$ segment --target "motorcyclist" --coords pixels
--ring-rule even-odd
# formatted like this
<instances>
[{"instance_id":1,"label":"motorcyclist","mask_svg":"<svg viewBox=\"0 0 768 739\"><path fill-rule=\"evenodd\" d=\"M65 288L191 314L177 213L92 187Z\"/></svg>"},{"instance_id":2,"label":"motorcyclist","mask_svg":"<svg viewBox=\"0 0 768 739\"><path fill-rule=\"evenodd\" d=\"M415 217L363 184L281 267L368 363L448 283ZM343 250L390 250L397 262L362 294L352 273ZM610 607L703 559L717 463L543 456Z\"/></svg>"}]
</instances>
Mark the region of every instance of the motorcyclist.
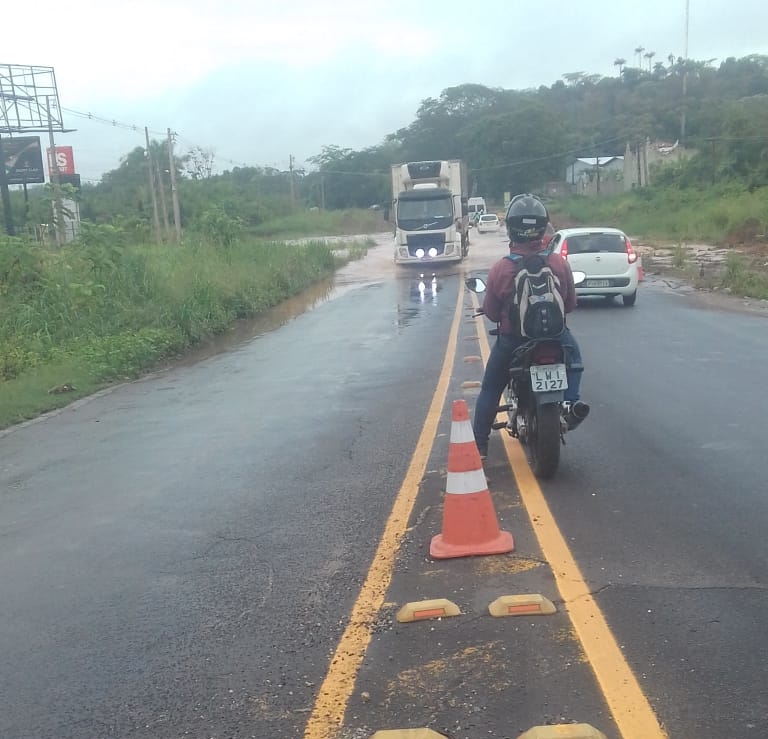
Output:
<instances>
[{"instance_id":1,"label":"motorcyclist","mask_svg":"<svg viewBox=\"0 0 768 739\"><path fill-rule=\"evenodd\" d=\"M514 351L526 340L514 335L508 313L516 275L519 267L515 260L503 256L489 270L482 308L485 315L498 324L498 337L491 350L474 412L473 431L481 459L487 456L489 437L503 391L509 380L509 367ZM505 214L505 223L510 242L509 251L511 255L519 255L522 259L532 254L541 253L546 256L548 265L559 281L559 289L563 299L565 312L570 313L576 306L576 295L572 272L567 259L546 252L550 238L545 239L550 221L547 209L539 199L530 194L519 194L510 201ZM579 400L581 374L583 369L579 347L567 326L560 339L569 349L568 380L563 413L569 429L575 428L588 416L589 406Z\"/></svg>"}]
</instances>

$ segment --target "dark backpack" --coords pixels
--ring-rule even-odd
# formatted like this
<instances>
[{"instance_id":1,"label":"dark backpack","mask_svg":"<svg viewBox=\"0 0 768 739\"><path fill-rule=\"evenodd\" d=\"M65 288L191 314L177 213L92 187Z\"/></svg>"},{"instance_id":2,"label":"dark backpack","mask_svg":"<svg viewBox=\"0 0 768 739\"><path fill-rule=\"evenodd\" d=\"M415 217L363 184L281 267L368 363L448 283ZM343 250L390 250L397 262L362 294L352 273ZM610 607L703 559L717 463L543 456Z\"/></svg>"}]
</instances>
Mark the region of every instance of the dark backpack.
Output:
<instances>
[{"instance_id":1,"label":"dark backpack","mask_svg":"<svg viewBox=\"0 0 768 739\"><path fill-rule=\"evenodd\" d=\"M514 279L514 287L509 308L509 317L514 336L539 339L560 337L565 327L565 317L564 302L559 289L560 281L549 266L545 255L535 254L526 256L511 254L506 257L514 262L518 269Z\"/></svg>"}]
</instances>

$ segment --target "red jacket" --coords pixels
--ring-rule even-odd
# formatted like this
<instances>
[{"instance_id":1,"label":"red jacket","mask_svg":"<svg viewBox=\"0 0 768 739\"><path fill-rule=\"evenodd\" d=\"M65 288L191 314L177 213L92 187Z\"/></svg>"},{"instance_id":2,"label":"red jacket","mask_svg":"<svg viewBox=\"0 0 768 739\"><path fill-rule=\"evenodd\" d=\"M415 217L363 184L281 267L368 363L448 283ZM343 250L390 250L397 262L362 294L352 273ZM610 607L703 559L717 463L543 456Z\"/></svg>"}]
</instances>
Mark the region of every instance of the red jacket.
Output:
<instances>
[{"instance_id":1,"label":"red jacket","mask_svg":"<svg viewBox=\"0 0 768 739\"><path fill-rule=\"evenodd\" d=\"M483 311L490 320L500 324L499 330L501 334L512 335L512 330L506 310L514 287L514 279L519 265L505 257L496 262L489 270L483 304ZM565 312L569 313L576 308L576 294L571 267L565 258L552 253L547 259L548 264L560 282L560 291L563 298ZM510 246L510 253L525 256L541 251L545 246L542 242L534 242L529 246L516 244Z\"/></svg>"}]
</instances>

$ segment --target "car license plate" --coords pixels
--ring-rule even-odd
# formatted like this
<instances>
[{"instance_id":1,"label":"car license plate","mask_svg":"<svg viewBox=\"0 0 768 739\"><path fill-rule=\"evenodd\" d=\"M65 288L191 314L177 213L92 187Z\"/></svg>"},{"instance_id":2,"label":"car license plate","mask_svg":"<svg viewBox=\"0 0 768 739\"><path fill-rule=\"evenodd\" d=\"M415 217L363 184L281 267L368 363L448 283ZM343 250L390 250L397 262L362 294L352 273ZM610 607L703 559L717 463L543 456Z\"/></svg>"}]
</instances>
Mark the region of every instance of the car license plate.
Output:
<instances>
[{"instance_id":1,"label":"car license plate","mask_svg":"<svg viewBox=\"0 0 768 739\"><path fill-rule=\"evenodd\" d=\"M568 387L566 368L565 364L556 364L554 365L535 365L530 367L530 372L533 392L546 392L564 390Z\"/></svg>"},{"instance_id":2,"label":"car license plate","mask_svg":"<svg viewBox=\"0 0 768 739\"><path fill-rule=\"evenodd\" d=\"M584 286L588 288L597 288L610 287L611 285L610 280L592 279L587 279Z\"/></svg>"}]
</instances>

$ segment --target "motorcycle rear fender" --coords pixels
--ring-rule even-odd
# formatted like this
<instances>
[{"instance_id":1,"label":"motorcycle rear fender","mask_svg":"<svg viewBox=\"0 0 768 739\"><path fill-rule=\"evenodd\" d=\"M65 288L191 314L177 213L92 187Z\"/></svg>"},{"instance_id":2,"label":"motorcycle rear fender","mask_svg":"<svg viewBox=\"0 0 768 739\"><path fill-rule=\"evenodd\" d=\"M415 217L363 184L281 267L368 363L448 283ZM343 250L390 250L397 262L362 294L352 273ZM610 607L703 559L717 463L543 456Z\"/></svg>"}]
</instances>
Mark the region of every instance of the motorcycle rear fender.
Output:
<instances>
[{"instance_id":1,"label":"motorcycle rear fender","mask_svg":"<svg viewBox=\"0 0 768 739\"><path fill-rule=\"evenodd\" d=\"M559 403L564 402L564 391L550 391L546 392L533 393L537 406Z\"/></svg>"}]
</instances>

